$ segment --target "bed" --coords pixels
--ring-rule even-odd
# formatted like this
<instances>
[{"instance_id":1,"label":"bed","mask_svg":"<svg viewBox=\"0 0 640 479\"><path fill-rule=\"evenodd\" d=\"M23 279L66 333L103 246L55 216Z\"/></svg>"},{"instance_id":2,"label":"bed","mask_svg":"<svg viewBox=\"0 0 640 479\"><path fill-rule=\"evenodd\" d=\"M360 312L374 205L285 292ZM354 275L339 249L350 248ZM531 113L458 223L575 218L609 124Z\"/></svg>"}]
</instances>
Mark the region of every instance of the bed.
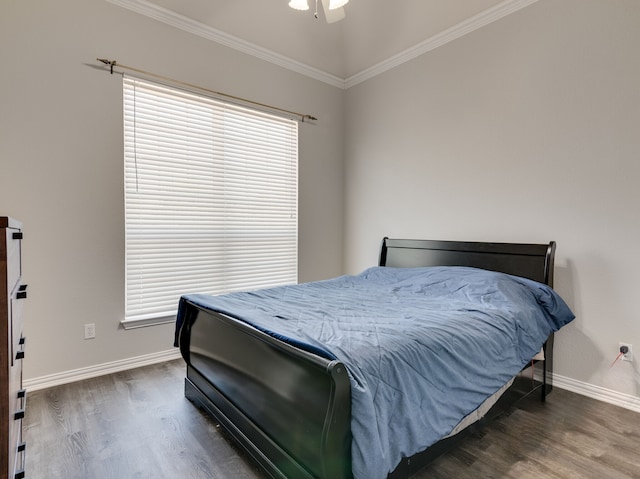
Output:
<instances>
[{"instance_id":1,"label":"bed","mask_svg":"<svg viewBox=\"0 0 640 479\"><path fill-rule=\"evenodd\" d=\"M215 297L193 294L181 297L176 325L175 343L186 362L185 396L219 422L270 477L334 479L388 477L406 477L458 443L463 437L524 397L536 393L542 401L552 388L553 332L574 318L570 310L552 288L556 244L523 244L393 239L383 238L378 265L359 274L325 281ZM503 289L525 296L536 295L532 302L542 305L542 313L516 311L515 327L505 319L512 306L498 308L498 320L466 300L471 296L481 297L480 304L495 296L502 302ZM423 294L427 283L427 291L440 290L435 309L454 309L456 336L451 339L439 312L415 313L404 313L410 299ZM412 337L409 361L394 350L396 324L386 324L391 313L421 328L435 320L436 329L427 333L404 330L400 337ZM500 341L483 332L465 332L477 325L501 332L507 342L523 340L524 345L505 347ZM529 328L529 314L543 314L543 322ZM382 352L376 359L358 357L370 349ZM418 347L433 354L427 358L415 355ZM442 337L447 347L431 343L431 337ZM490 284L489 293L472 289L478 287ZM383 290L400 296L387 299ZM315 326L328 315L330 323ZM410 364L407 372L399 368L402 363ZM453 283L461 275L464 286ZM287 324L271 326L274 319ZM464 294L460 301L449 295ZM472 369L458 373L458 366ZM373 374L366 368L373 363Z\"/></svg>"}]
</instances>

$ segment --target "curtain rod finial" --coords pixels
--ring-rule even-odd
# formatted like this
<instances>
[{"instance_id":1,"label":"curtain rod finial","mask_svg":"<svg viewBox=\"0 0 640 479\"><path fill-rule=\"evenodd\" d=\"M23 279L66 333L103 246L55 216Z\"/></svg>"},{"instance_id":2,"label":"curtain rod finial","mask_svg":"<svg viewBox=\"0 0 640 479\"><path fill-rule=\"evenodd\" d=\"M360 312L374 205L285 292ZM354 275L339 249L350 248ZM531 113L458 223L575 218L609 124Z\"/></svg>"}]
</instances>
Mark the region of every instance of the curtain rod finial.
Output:
<instances>
[{"instance_id":1,"label":"curtain rod finial","mask_svg":"<svg viewBox=\"0 0 640 479\"><path fill-rule=\"evenodd\" d=\"M113 69L116 65L116 61L111 61L107 59L101 58L97 58L97 61L99 61L105 64L106 65L110 66L110 73L113 74Z\"/></svg>"}]
</instances>

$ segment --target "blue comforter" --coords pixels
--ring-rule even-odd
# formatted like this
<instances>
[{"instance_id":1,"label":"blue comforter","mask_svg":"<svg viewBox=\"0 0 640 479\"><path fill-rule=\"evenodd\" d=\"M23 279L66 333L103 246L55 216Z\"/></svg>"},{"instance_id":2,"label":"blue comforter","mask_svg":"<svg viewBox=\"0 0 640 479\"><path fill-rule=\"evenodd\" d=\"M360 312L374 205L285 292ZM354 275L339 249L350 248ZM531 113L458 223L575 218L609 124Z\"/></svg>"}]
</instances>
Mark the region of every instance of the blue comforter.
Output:
<instances>
[{"instance_id":1,"label":"blue comforter","mask_svg":"<svg viewBox=\"0 0 640 479\"><path fill-rule=\"evenodd\" d=\"M406 268L373 267L356 276L344 276L330 280L219 296L188 295L183 298L205 307L243 320L273 335L328 358L342 360L349 371L352 394L352 452L353 472L356 479L385 478L403 458L424 450L450 432L456 424L519 372L540 349L549 334L571 321L575 317L565 303L550 287L527 279L473 268L458 267Z\"/></svg>"}]
</instances>

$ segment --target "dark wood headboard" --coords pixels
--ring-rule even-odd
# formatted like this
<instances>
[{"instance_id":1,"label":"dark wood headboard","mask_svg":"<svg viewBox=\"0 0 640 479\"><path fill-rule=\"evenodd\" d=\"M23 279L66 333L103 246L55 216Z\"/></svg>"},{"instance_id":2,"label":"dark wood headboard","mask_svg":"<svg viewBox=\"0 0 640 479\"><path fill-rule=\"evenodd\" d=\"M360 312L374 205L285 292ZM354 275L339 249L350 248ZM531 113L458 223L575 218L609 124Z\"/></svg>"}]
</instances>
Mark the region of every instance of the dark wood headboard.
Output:
<instances>
[{"instance_id":1,"label":"dark wood headboard","mask_svg":"<svg viewBox=\"0 0 640 479\"><path fill-rule=\"evenodd\" d=\"M398 267L441 266L467 266L502 272L527 278L553 286L554 259L556 244L553 240L546 244L497 243L398 239L385 238L382 243L379 261L379 266Z\"/></svg>"}]
</instances>

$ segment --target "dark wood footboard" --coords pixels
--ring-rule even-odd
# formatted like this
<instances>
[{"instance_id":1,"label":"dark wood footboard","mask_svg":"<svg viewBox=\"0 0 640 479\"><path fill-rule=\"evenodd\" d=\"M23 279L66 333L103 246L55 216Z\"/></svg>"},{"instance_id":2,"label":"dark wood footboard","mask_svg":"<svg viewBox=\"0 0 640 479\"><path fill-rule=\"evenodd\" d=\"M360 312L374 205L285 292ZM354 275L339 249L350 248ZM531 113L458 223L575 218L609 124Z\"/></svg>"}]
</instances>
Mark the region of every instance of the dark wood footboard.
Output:
<instances>
[{"instance_id":1,"label":"dark wood footboard","mask_svg":"<svg viewBox=\"0 0 640 479\"><path fill-rule=\"evenodd\" d=\"M187 318L181 329L179 344L184 358L187 362L187 376L185 380L185 396L222 425L225 429L271 477L279 479L351 479L351 424L350 383L345 367L339 361L331 361L297 349L230 317L201 309L189 302ZM549 378L553 352L553 333L545 345L546 361L535 362L534 369L526 368L482 420L454 436L442 440L423 452L409 458L404 458L389 478L406 478L457 445L469 435L531 394L540 393L542 401L551 389Z\"/></svg>"},{"instance_id":2,"label":"dark wood footboard","mask_svg":"<svg viewBox=\"0 0 640 479\"><path fill-rule=\"evenodd\" d=\"M351 478L350 385L347 371L342 363L325 359L295 348L230 317L199 309L195 304L187 303L187 315L180 334L179 343L182 354L188 364L185 392L186 396L220 422L226 429L270 475L276 478L319 478L334 479Z\"/></svg>"}]
</instances>

